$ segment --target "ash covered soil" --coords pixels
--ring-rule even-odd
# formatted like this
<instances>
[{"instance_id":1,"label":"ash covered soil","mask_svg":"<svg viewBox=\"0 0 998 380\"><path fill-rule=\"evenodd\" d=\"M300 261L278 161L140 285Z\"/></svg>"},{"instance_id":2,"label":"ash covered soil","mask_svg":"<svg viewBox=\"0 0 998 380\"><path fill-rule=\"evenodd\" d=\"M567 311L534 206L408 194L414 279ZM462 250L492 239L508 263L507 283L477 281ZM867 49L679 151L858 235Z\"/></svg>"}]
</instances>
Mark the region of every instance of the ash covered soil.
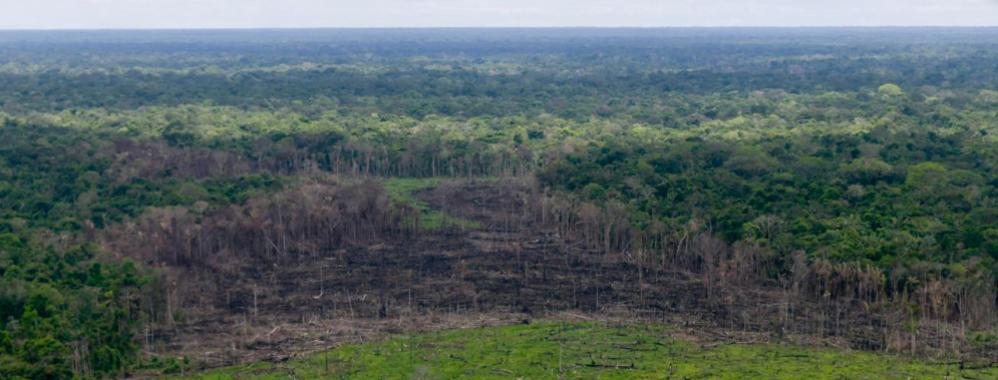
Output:
<instances>
[{"instance_id":1,"label":"ash covered soil","mask_svg":"<svg viewBox=\"0 0 998 380\"><path fill-rule=\"evenodd\" d=\"M821 306L805 303L794 305L798 312L785 311L785 289L778 286L708 288L703 277L680 269L670 270L630 254L608 254L584 248L532 216L539 206L529 187L516 181L454 180L415 193L422 202L453 217L477 222L475 227L454 226L365 245L323 247L270 260L251 258L224 266L225 270L178 271L186 282L193 284L181 290L184 300L173 324L146 332L143 345L148 354L169 357L186 356L203 368L261 361L281 361L347 343L369 341L397 333L440 330L451 328L528 323L532 320L606 320L665 323L675 327L687 337L710 345L720 341L763 342L779 339L860 348L878 348L875 322L864 321L871 333L866 335L862 326L840 335L830 334L825 322L810 322L807 311ZM796 331L785 330L784 325L796 325Z\"/></svg>"}]
</instances>

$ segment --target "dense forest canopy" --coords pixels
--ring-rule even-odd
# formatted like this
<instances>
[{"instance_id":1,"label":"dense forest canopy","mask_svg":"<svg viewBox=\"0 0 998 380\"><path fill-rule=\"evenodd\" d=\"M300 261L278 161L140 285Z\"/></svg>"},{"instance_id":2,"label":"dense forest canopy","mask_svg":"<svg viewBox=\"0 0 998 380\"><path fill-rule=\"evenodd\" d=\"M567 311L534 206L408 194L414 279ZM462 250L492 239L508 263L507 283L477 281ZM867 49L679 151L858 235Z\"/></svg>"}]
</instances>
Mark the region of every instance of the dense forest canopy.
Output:
<instances>
[{"instance_id":1,"label":"dense forest canopy","mask_svg":"<svg viewBox=\"0 0 998 380\"><path fill-rule=\"evenodd\" d=\"M45 110L103 107L116 109L206 102L243 107L270 107L328 97L342 103L374 101L380 111L406 115L416 112L467 116L507 114L513 112L544 112L582 117L592 113L595 104L622 112L606 102L657 103L671 94L708 94L778 89L792 93L873 89L884 83L895 83L911 90L927 86L939 89L989 89L995 87L995 29L814 29L550 29L238 31L30 32L0 32L0 83L6 89L0 102L6 109ZM553 99L585 105L563 107Z\"/></svg>"},{"instance_id":2,"label":"dense forest canopy","mask_svg":"<svg viewBox=\"0 0 998 380\"><path fill-rule=\"evenodd\" d=\"M392 193L363 178L535 178L538 191L569 205L559 229L564 236L579 236L605 254L678 251L690 235L707 234L730 246L759 250L758 283L773 284L797 276L801 260L830 269L820 294L838 298L842 272L868 274L881 302L903 312L914 337L918 320L961 325L961 338L995 353L995 290L998 274L998 28L577 29L463 29L0 32L0 377L47 378L106 376L141 365L138 330L176 323L164 268L209 264L199 250L289 252L315 250L303 242L293 250L268 240L203 242L200 232L228 236L293 235L339 245L419 234L408 205L387 205ZM308 202L336 198L336 207L316 209ZM282 220L289 209L315 225ZM197 226L199 232L167 228L169 223ZM709 273L710 260L703 255L694 267ZM330 173L345 178L333 181L313 179ZM170 244L188 238L188 246Z\"/></svg>"}]
</instances>

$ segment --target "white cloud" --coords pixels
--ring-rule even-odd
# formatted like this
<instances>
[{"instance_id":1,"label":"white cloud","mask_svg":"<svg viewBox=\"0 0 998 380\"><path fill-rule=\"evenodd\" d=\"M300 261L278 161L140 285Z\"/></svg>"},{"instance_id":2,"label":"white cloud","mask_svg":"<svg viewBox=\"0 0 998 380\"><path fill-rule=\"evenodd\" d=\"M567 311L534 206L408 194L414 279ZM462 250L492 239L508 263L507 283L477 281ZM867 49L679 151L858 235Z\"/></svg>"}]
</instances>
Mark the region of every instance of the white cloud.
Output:
<instances>
[{"instance_id":1,"label":"white cloud","mask_svg":"<svg viewBox=\"0 0 998 380\"><path fill-rule=\"evenodd\" d=\"M983 25L998 26L998 0L636 0L329 0L0 0L0 28L181 28L204 27L299 27L500 26L719 26L874 25Z\"/></svg>"}]
</instances>

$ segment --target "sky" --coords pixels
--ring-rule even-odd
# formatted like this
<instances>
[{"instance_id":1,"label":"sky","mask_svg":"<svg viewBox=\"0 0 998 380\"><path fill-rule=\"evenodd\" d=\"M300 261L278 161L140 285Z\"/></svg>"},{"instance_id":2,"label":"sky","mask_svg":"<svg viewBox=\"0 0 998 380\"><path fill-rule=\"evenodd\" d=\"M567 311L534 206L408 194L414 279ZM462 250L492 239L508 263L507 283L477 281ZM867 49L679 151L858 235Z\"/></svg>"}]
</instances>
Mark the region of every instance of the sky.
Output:
<instances>
[{"instance_id":1,"label":"sky","mask_svg":"<svg viewBox=\"0 0 998 380\"><path fill-rule=\"evenodd\" d=\"M557 27L583 26L606 27L756 26L998 26L998 0L463 0L87 0L0 0L0 29L123 29L202 28L291 28L346 27Z\"/></svg>"}]
</instances>

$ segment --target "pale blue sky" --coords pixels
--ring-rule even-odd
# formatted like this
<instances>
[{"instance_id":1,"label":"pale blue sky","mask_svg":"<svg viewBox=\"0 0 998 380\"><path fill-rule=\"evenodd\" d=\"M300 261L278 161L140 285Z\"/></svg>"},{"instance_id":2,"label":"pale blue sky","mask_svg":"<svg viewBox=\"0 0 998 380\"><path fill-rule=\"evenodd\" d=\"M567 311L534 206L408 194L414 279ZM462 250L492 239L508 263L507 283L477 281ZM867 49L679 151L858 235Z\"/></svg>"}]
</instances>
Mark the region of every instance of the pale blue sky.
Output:
<instances>
[{"instance_id":1,"label":"pale blue sky","mask_svg":"<svg viewBox=\"0 0 998 380\"><path fill-rule=\"evenodd\" d=\"M964 26L998 26L998 0L606 0L247 0L0 0L0 29L155 28L246 28L269 27L415 27L460 26L881 26L941 25Z\"/></svg>"}]
</instances>

